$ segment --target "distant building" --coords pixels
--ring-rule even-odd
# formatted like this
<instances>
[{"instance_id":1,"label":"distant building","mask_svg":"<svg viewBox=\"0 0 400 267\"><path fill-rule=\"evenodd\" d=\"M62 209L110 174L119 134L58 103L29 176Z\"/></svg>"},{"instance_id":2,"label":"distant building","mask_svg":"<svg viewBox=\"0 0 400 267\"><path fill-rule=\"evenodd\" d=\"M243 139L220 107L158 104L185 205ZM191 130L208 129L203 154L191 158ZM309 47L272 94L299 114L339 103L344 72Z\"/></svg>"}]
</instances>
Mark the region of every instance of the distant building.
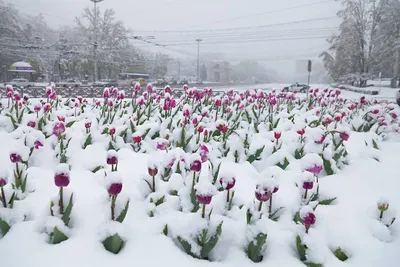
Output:
<instances>
[{"instance_id":1,"label":"distant building","mask_svg":"<svg viewBox=\"0 0 400 267\"><path fill-rule=\"evenodd\" d=\"M207 68L207 80L211 82L229 83L231 79L230 78L230 72L231 66L229 62L223 61L210 61L206 64Z\"/></svg>"}]
</instances>

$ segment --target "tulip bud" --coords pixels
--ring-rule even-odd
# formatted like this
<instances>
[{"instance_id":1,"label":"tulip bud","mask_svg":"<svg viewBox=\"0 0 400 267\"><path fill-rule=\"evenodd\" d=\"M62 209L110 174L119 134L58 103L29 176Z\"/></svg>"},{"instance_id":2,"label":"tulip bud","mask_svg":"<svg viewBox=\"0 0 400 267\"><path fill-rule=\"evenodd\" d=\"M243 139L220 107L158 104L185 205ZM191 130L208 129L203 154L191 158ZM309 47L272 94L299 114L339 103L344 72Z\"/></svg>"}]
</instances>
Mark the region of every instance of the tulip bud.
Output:
<instances>
[{"instance_id":1,"label":"tulip bud","mask_svg":"<svg viewBox=\"0 0 400 267\"><path fill-rule=\"evenodd\" d=\"M306 233L308 233L309 228L316 223L316 218L313 212L313 210L312 208L308 206L304 206L300 211L300 216L306 228Z\"/></svg>"},{"instance_id":2,"label":"tulip bud","mask_svg":"<svg viewBox=\"0 0 400 267\"><path fill-rule=\"evenodd\" d=\"M118 164L118 155L116 151L114 150L109 150L107 153L107 164L110 165L114 165Z\"/></svg>"},{"instance_id":3,"label":"tulip bud","mask_svg":"<svg viewBox=\"0 0 400 267\"><path fill-rule=\"evenodd\" d=\"M200 160L195 160L191 163L190 168L190 170L194 172L200 172L202 167L202 164Z\"/></svg>"},{"instance_id":4,"label":"tulip bud","mask_svg":"<svg viewBox=\"0 0 400 267\"><path fill-rule=\"evenodd\" d=\"M56 169L54 178L55 184L58 187L66 187L69 185L70 181L70 172L69 167L68 165L63 163L64 164L59 164Z\"/></svg>"},{"instance_id":5,"label":"tulip bud","mask_svg":"<svg viewBox=\"0 0 400 267\"><path fill-rule=\"evenodd\" d=\"M10 155L10 159L12 163L20 163L22 160L21 155L20 155L16 153L11 153Z\"/></svg>"},{"instance_id":6,"label":"tulip bud","mask_svg":"<svg viewBox=\"0 0 400 267\"><path fill-rule=\"evenodd\" d=\"M121 176L117 172L113 172L109 174L108 174L106 178L106 188L110 196L117 196L122 190L123 185Z\"/></svg>"}]
</instances>

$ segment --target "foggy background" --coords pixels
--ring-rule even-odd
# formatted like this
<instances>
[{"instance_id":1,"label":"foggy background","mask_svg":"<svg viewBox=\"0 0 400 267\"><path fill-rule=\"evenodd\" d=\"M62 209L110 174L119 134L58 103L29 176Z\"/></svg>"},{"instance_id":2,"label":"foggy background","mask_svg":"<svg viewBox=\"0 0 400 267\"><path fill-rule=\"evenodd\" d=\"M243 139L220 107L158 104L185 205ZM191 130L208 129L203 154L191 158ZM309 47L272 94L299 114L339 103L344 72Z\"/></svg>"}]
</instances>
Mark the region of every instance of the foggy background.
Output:
<instances>
[{"instance_id":1,"label":"foggy background","mask_svg":"<svg viewBox=\"0 0 400 267\"><path fill-rule=\"evenodd\" d=\"M115 11L117 19L123 21L126 27L132 30L134 35L144 37L151 36L152 45L139 41L131 41L138 48L155 52L161 52L175 57L197 59L197 47L196 38L201 38L200 50L201 58L224 60L234 63L243 60L255 60L277 73L276 80L292 83L296 77L296 63L300 60L312 59L316 68L321 68L319 54L328 47L326 38L338 31L339 20L336 16L341 4L333 0L282 0L278 1L262 0L245 1L241 0L183 0L151 0L145 1L105 0L97 5L102 10L112 7ZM49 25L55 28L65 25L73 25L75 17L81 16L84 7L92 7L93 3L87 0L5 0L5 4L11 3L23 13L35 15L42 13ZM166 46L161 47L154 44Z\"/></svg>"}]
</instances>

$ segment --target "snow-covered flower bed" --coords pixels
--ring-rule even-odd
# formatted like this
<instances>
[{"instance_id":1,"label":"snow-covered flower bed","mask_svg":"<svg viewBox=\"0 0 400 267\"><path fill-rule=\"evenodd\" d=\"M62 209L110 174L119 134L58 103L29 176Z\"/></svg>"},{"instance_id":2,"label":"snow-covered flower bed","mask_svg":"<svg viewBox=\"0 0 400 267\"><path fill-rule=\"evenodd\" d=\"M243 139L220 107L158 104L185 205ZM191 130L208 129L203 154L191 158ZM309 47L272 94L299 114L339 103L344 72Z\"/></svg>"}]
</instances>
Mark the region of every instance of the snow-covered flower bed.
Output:
<instances>
[{"instance_id":1,"label":"snow-covered flower bed","mask_svg":"<svg viewBox=\"0 0 400 267\"><path fill-rule=\"evenodd\" d=\"M255 263L279 266L395 266L400 244L395 210L400 204L397 162L400 155L399 108L396 104L378 104L363 97L357 101L342 99L340 89L312 89L309 98L299 98L296 93L266 92L252 89L238 94L232 90L214 97L211 88L200 90L184 86L185 94L179 98L174 98L169 87L158 93L149 85L141 95L137 85L133 96L126 96L124 91L113 88L104 88L104 99L62 99L52 86L46 89L48 99L40 100L21 96L8 85L0 110L0 190L0 266L87 266L132 265L249 266Z\"/></svg>"}]
</instances>

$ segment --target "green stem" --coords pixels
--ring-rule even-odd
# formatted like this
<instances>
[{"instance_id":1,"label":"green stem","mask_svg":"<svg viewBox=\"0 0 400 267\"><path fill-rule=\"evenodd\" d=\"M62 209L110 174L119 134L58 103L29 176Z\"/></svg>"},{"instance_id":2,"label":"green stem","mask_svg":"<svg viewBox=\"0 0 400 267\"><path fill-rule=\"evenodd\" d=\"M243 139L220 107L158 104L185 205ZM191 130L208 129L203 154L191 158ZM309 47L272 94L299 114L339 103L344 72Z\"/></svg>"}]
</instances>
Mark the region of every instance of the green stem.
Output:
<instances>
[{"instance_id":1,"label":"green stem","mask_svg":"<svg viewBox=\"0 0 400 267\"><path fill-rule=\"evenodd\" d=\"M308 189L305 190L304 199L307 199L307 195Z\"/></svg>"},{"instance_id":2,"label":"green stem","mask_svg":"<svg viewBox=\"0 0 400 267\"><path fill-rule=\"evenodd\" d=\"M6 199L3 187L1 187L1 195L4 208L7 208Z\"/></svg>"},{"instance_id":3,"label":"green stem","mask_svg":"<svg viewBox=\"0 0 400 267\"><path fill-rule=\"evenodd\" d=\"M227 203L231 202L230 201L230 190L227 190Z\"/></svg>"},{"instance_id":4,"label":"green stem","mask_svg":"<svg viewBox=\"0 0 400 267\"><path fill-rule=\"evenodd\" d=\"M64 214L64 210L63 199L63 187L60 187L59 193L60 197L59 203L60 209L60 214Z\"/></svg>"},{"instance_id":5,"label":"green stem","mask_svg":"<svg viewBox=\"0 0 400 267\"><path fill-rule=\"evenodd\" d=\"M115 220L115 208L116 196L112 196L111 209L111 219L114 220Z\"/></svg>"},{"instance_id":6,"label":"green stem","mask_svg":"<svg viewBox=\"0 0 400 267\"><path fill-rule=\"evenodd\" d=\"M206 205L204 204L203 203L202 212L202 218L205 218L205 209Z\"/></svg>"},{"instance_id":7,"label":"green stem","mask_svg":"<svg viewBox=\"0 0 400 267\"><path fill-rule=\"evenodd\" d=\"M260 212L261 211L263 202L261 201L260 200L258 211Z\"/></svg>"},{"instance_id":8,"label":"green stem","mask_svg":"<svg viewBox=\"0 0 400 267\"><path fill-rule=\"evenodd\" d=\"M18 165L18 163L16 163L16 178L15 176L16 182L15 180L16 184L16 187L19 189L21 186L21 177Z\"/></svg>"},{"instance_id":9,"label":"green stem","mask_svg":"<svg viewBox=\"0 0 400 267\"><path fill-rule=\"evenodd\" d=\"M270 198L269 209L269 214L271 214L272 208L272 200L273 196L272 194Z\"/></svg>"},{"instance_id":10,"label":"green stem","mask_svg":"<svg viewBox=\"0 0 400 267\"><path fill-rule=\"evenodd\" d=\"M192 188L194 188L195 184L196 177L196 173L194 171L193 173L193 179Z\"/></svg>"},{"instance_id":11,"label":"green stem","mask_svg":"<svg viewBox=\"0 0 400 267\"><path fill-rule=\"evenodd\" d=\"M383 215L384 211L382 211L384 210L380 211L380 219L384 218L383 217Z\"/></svg>"},{"instance_id":12,"label":"green stem","mask_svg":"<svg viewBox=\"0 0 400 267\"><path fill-rule=\"evenodd\" d=\"M153 174L152 179L152 191L154 194L155 190L155 177Z\"/></svg>"}]
</instances>

